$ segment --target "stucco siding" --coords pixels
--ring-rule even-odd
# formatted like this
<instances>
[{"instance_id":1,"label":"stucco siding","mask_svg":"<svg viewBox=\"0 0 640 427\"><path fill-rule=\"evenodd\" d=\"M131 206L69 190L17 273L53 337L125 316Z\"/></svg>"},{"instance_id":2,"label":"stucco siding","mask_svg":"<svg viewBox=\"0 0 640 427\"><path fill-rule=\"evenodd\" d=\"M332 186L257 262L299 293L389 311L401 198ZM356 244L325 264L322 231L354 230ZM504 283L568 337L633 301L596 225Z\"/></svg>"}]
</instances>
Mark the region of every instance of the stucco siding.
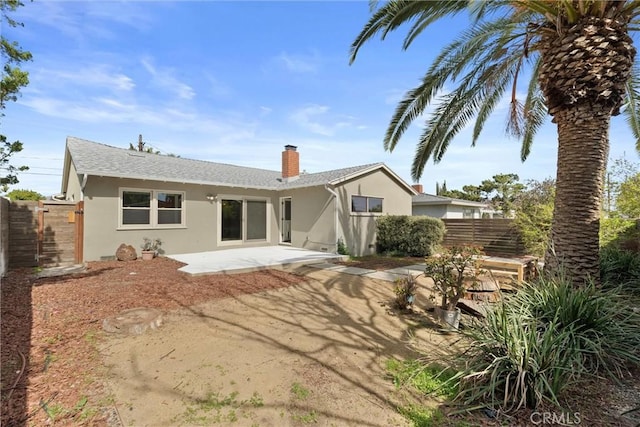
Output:
<instances>
[{"instance_id":1,"label":"stucco siding","mask_svg":"<svg viewBox=\"0 0 640 427\"><path fill-rule=\"evenodd\" d=\"M335 204L334 197L322 186L306 188L279 192L279 197L291 197L291 246L313 250L331 252L336 252L336 235L334 231L335 215Z\"/></svg>"},{"instance_id":2,"label":"stucco siding","mask_svg":"<svg viewBox=\"0 0 640 427\"><path fill-rule=\"evenodd\" d=\"M464 209L473 210L473 218L481 218L480 212L480 208L451 205L413 205L412 211L414 216L419 216L421 215L444 219L464 219Z\"/></svg>"},{"instance_id":3,"label":"stucco siding","mask_svg":"<svg viewBox=\"0 0 640 427\"><path fill-rule=\"evenodd\" d=\"M341 184L336 189L340 199L339 212L339 222L338 233L344 240L351 254L360 256L375 253L376 231L376 219L382 215L411 215L412 203L412 194L392 177L382 170L378 170ZM381 213L353 213L351 203L353 195L383 199Z\"/></svg>"},{"instance_id":4,"label":"stucco siding","mask_svg":"<svg viewBox=\"0 0 640 427\"><path fill-rule=\"evenodd\" d=\"M413 216L427 216L437 218L446 218L447 211L446 205L435 205L431 206L413 206L412 211Z\"/></svg>"},{"instance_id":5,"label":"stucco siding","mask_svg":"<svg viewBox=\"0 0 640 427\"><path fill-rule=\"evenodd\" d=\"M74 165L71 162L70 166L68 178L66 185L66 191L65 196L66 200L73 201L77 202L82 200L82 195L81 184Z\"/></svg>"},{"instance_id":6,"label":"stucco siding","mask_svg":"<svg viewBox=\"0 0 640 427\"><path fill-rule=\"evenodd\" d=\"M102 257L113 256L120 243L130 244L139 252L144 237L159 238L163 241L162 249L167 254L206 251L242 246L256 246L278 244L278 227L275 207L278 201L275 192L206 186L111 178L100 178L90 175L85 188L85 208L84 257L86 261L98 260ZM183 215L185 215L185 227L167 228L149 228L125 229L119 228L119 188L171 191L184 191ZM266 241L225 243L223 246L219 244L218 214L221 195L248 197L268 197L267 204L268 232ZM218 195L217 200L211 202L205 197L209 194Z\"/></svg>"}]
</instances>

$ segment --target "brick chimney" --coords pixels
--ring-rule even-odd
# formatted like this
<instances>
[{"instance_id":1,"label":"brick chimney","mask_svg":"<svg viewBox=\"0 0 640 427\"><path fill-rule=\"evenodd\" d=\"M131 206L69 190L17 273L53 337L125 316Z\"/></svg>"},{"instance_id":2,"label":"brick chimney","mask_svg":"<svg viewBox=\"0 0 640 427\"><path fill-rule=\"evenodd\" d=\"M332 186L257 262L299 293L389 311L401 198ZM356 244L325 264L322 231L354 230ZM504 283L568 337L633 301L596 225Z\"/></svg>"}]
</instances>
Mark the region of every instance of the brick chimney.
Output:
<instances>
[{"instance_id":1,"label":"brick chimney","mask_svg":"<svg viewBox=\"0 0 640 427\"><path fill-rule=\"evenodd\" d=\"M282 153L282 178L286 180L287 179L296 179L299 175L299 154L297 151L297 147L292 145L285 145L285 149Z\"/></svg>"},{"instance_id":2,"label":"brick chimney","mask_svg":"<svg viewBox=\"0 0 640 427\"><path fill-rule=\"evenodd\" d=\"M421 194L424 193L423 189L423 185L421 184L413 184L412 186L414 190Z\"/></svg>"}]
</instances>

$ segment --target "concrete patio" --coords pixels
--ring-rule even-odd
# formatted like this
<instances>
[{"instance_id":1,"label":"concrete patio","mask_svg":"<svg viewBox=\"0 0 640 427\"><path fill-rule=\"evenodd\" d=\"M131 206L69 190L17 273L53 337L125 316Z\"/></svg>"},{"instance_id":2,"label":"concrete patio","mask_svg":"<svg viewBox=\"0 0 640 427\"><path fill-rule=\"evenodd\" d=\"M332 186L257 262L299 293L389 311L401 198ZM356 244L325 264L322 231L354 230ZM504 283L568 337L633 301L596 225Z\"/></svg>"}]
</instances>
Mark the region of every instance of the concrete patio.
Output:
<instances>
[{"instance_id":1,"label":"concrete patio","mask_svg":"<svg viewBox=\"0 0 640 427\"><path fill-rule=\"evenodd\" d=\"M167 255L168 257L188 265L183 266L179 270L192 275L232 273L240 273L272 268L292 268L305 265L320 269L324 269L345 274L360 276L387 281L392 281L410 274L417 276L424 273L424 264L420 264L380 271L342 265L333 263L335 261L346 261L350 257L330 253L313 251L286 246L269 246L265 247L242 248L194 253Z\"/></svg>"},{"instance_id":2,"label":"concrete patio","mask_svg":"<svg viewBox=\"0 0 640 427\"><path fill-rule=\"evenodd\" d=\"M298 266L335 261L345 260L349 258L337 254L313 251L287 246L264 246L266 247L238 248L204 252L167 255L168 257L188 265L178 269L191 275L225 273L238 273L247 272L270 268L290 268Z\"/></svg>"}]
</instances>

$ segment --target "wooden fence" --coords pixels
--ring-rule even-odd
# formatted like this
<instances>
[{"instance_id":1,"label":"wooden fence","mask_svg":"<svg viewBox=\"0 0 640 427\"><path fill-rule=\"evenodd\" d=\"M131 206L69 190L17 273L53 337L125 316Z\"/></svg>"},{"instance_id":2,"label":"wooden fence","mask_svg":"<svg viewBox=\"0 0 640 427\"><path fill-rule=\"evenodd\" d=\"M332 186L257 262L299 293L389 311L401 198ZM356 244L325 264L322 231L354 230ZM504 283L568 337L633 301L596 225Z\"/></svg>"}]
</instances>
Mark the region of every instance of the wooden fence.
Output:
<instances>
[{"instance_id":1,"label":"wooden fence","mask_svg":"<svg viewBox=\"0 0 640 427\"><path fill-rule=\"evenodd\" d=\"M37 249L38 251L38 216L37 211L38 205L38 201L14 201L9 204L9 268L24 267L34 267L38 266Z\"/></svg>"},{"instance_id":2,"label":"wooden fence","mask_svg":"<svg viewBox=\"0 0 640 427\"><path fill-rule=\"evenodd\" d=\"M443 245L452 245L471 244L482 246L484 251L488 255L509 257L526 255L526 253L521 236L514 224L512 219L444 219L446 230Z\"/></svg>"},{"instance_id":3,"label":"wooden fence","mask_svg":"<svg viewBox=\"0 0 640 427\"><path fill-rule=\"evenodd\" d=\"M1 223L2 249L0 256L4 256L6 251L6 263L0 263L4 273L8 268L29 267L50 267L78 263L82 262L83 203L47 200L43 201L19 201L7 202L5 199L2 203Z\"/></svg>"}]
</instances>

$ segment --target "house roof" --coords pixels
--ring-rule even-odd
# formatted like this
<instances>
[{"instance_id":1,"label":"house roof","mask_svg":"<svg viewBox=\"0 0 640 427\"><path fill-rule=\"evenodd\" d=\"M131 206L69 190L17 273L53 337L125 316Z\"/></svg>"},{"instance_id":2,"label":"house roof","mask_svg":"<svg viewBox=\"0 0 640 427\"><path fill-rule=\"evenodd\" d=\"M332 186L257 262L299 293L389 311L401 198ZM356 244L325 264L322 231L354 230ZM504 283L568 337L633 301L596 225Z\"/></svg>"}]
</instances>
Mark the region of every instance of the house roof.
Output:
<instances>
[{"instance_id":1,"label":"house roof","mask_svg":"<svg viewBox=\"0 0 640 427\"><path fill-rule=\"evenodd\" d=\"M422 193L412 196L412 205L452 205L474 207L480 207L478 208L486 207L485 203L453 198Z\"/></svg>"},{"instance_id":2,"label":"house roof","mask_svg":"<svg viewBox=\"0 0 640 427\"><path fill-rule=\"evenodd\" d=\"M335 185L379 169L384 170L410 193L415 195L415 190L381 162L315 173L303 173L293 180L283 180L281 171L277 171L154 154L114 147L74 137L68 137L66 145L65 168L62 185L66 185L69 161L74 163L77 174L87 176L98 176L185 183L207 185L276 190L292 189L324 185Z\"/></svg>"}]
</instances>

